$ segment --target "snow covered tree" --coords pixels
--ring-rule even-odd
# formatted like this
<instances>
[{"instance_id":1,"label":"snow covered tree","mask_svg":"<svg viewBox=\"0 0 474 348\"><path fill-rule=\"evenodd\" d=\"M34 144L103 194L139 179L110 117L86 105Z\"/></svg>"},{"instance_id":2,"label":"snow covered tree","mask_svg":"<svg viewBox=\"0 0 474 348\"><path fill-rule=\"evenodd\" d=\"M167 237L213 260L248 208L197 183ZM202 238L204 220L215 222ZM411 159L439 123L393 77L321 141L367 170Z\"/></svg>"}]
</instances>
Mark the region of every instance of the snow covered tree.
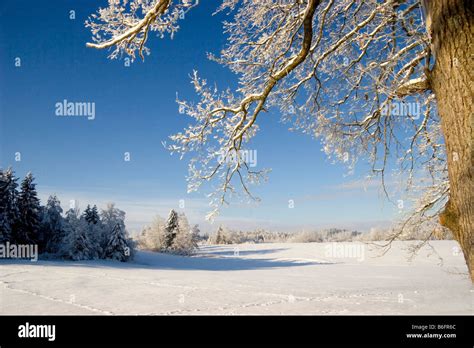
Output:
<instances>
[{"instance_id":1,"label":"snow covered tree","mask_svg":"<svg viewBox=\"0 0 474 348\"><path fill-rule=\"evenodd\" d=\"M63 211L59 200L56 195L54 195L49 197L45 207L42 208L41 229L40 234L41 246L41 250L51 253L54 253L58 252L64 237L63 228L63 219L62 215Z\"/></svg>"},{"instance_id":2,"label":"snow covered tree","mask_svg":"<svg viewBox=\"0 0 474 348\"><path fill-rule=\"evenodd\" d=\"M117 260L123 262L127 261L131 258L132 254L132 247L127 239L125 230L121 224L117 223L113 229L110 235L109 240L106 247L104 251L104 257L108 259L112 259Z\"/></svg>"},{"instance_id":3,"label":"snow covered tree","mask_svg":"<svg viewBox=\"0 0 474 348\"><path fill-rule=\"evenodd\" d=\"M169 214L165 227L164 245L164 249L169 249L172 247L173 243L174 240L178 231L178 216L177 212L173 209L172 209Z\"/></svg>"},{"instance_id":4,"label":"snow covered tree","mask_svg":"<svg viewBox=\"0 0 474 348\"><path fill-rule=\"evenodd\" d=\"M178 215L178 222L175 229L176 233L170 248L173 252L180 254L187 255L191 254L197 247L197 244L193 237L193 232L189 225L189 223L184 213Z\"/></svg>"},{"instance_id":5,"label":"snow covered tree","mask_svg":"<svg viewBox=\"0 0 474 348\"><path fill-rule=\"evenodd\" d=\"M38 234L40 226L40 203L37 197L36 186L33 182L35 177L29 172L21 183L18 199L18 206L19 214L17 226L14 235L14 242L20 244L32 244L37 243L39 238Z\"/></svg>"},{"instance_id":6,"label":"snow covered tree","mask_svg":"<svg viewBox=\"0 0 474 348\"><path fill-rule=\"evenodd\" d=\"M222 0L219 10L234 13L233 20L224 23L229 42L219 56L210 55L211 59L229 68L239 79L239 89L234 93L228 89L209 88L206 81L195 72L192 81L201 100L196 104L178 100L179 107L195 121L186 130L171 137L174 143L169 149L183 155L189 152L196 154L189 164L189 190L193 191L212 178L218 181L217 190L210 194L214 209L207 217L212 219L231 193L235 194L239 186L244 195L255 199L248 186L266 180L268 170L254 170L241 155L258 132L260 120L271 108L279 110L290 127L321 140L324 150L329 156L346 163L353 169L360 158L367 159L370 165L370 175L379 177L386 193L385 176L393 162L407 175L404 183L414 194L413 212L402 226L400 233L407 224L429 224L438 217L441 224L450 229L462 248L471 277L474 282L474 179L472 127L474 112L473 86L471 73L474 69L471 53L474 45L474 2L467 0L367 0L363 1L345 0ZM149 54L146 44L149 32L157 31L162 37L166 33L175 34L180 16L198 3L187 0L117 0L102 8L85 23L91 29L94 42L87 45L98 49L113 48L111 58Z\"/></svg>"},{"instance_id":7,"label":"snow covered tree","mask_svg":"<svg viewBox=\"0 0 474 348\"><path fill-rule=\"evenodd\" d=\"M197 247L197 243L199 239L199 230L196 224L191 230L188 220L184 214L177 214L173 209L166 223L164 221L160 216L156 216L151 225L143 229L142 233L138 239L140 247L144 249L156 251L168 251L179 254L188 255L192 253Z\"/></svg>"},{"instance_id":8,"label":"snow covered tree","mask_svg":"<svg viewBox=\"0 0 474 348\"><path fill-rule=\"evenodd\" d=\"M228 233L223 226L219 226L218 230L216 232L215 236L212 241L215 244L229 244L230 240Z\"/></svg>"},{"instance_id":9,"label":"snow covered tree","mask_svg":"<svg viewBox=\"0 0 474 348\"><path fill-rule=\"evenodd\" d=\"M11 240L16 223L18 219L17 194L18 196L16 179L13 170L10 168L5 171L0 170L0 244Z\"/></svg>"},{"instance_id":10,"label":"snow covered tree","mask_svg":"<svg viewBox=\"0 0 474 348\"><path fill-rule=\"evenodd\" d=\"M195 224L192 228L192 239L195 246L196 247L198 247L198 243L201 238L200 234L200 230L198 224Z\"/></svg>"},{"instance_id":11,"label":"snow covered tree","mask_svg":"<svg viewBox=\"0 0 474 348\"><path fill-rule=\"evenodd\" d=\"M77 261L80 260L88 260L92 258L93 251L85 226L85 222L80 218L79 209L70 209L66 212L66 216L64 226L64 238L61 246L61 250L60 254L65 258Z\"/></svg>"},{"instance_id":12,"label":"snow covered tree","mask_svg":"<svg viewBox=\"0 0 474 348\"><path fill-rule=\"evenodd\" d=\"M91 209L90 205L88 205L83 214L83 216L87 223L96 225L100 220L100 218L97 207L95 204Z\"/></svg>"},{"instance_id":13,"label":"snow covered tree","mask_svg":"<svg viewBox=\"0 0 474 348\"><path fill-rule=\"evenodd\" d=\"M100 219L97 208L95 205L92 209L89 204L81 216L82 225L85 230L88 239L90 244L90 257L93 259L98 259L103 255L102 240L104 236L104 226L100 223Z\"/></svg>"},{"instance_id":14,"label":"snow covered tree","mask_svg":"<svg viewBox=\"0 0 474 348\"><path fill-rule=\"evenodd\" d=\"M158 251L165 249L165 222L163 218L157 215L153 220L150 226L145 227L138 239L139 245L142 248L147 250Z\"/></svg>"},{"instance_id":15,"label":"snow covered tree","mask_svg":"<svg viewBox=\"0 0 474 348\"><path fill-rule=\"evenodd\" d=\"M6 185L4 178L3 170L0 169L0 243L4 243L10 239L11 231L10 223L6 215L6 197L4 193Z\"/></svg>"},{"instance_id":16,"label":"snow covered tree","mask_svg":"<svg viewBox=\"0 0 474 348\"><path fill-rule=\"evenodd\" d=\"M125 231L125 212L115 207L115 203L109 203L106 209L102 210L100 215L101 219L102 231L102 235L100 238L100 245L103 251L108 245L110 239L112 234L115 229L117 224L119 224L121 230Z\"/></svg>"},{"instance_id":17,"label":"snow covered tree","mask_svg":"<svg viewBox=\"0 0 474 348\"><path fill-rule=\"evenodd\" d=\"M220 226L217 231L216 234L215 240L215 244L224 244L223 241L224 240L223 235L222 227Z\"/></svg>"}]
</instances>

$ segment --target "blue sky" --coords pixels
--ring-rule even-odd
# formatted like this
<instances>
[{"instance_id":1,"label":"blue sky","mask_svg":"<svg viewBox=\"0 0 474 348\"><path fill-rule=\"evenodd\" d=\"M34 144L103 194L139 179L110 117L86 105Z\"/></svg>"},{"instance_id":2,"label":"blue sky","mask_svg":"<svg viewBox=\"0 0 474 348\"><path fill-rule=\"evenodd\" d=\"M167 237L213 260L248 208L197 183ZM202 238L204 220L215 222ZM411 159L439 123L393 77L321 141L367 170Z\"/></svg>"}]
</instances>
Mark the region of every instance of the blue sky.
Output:
<instances>
[{"instance_id":1,"label":"blue sky","mask_svg":"<svg viewBox=\"0 0 474 348\"><path fill-rule=\"evenodd\" d=\"M40 198L44 201L49 194L57 194L65 208L73 198L83 208L89 203L104 207L106 203L112 201L127 213L127 226L133 231L150 222L155 214L165 215L172 208L184 211L192 223L199 223L206 229L211 228L204 223L204 215L209 209L204 192L188 195L186 191L187 162L169 154L162 144L167 137L183 129L189 120L179 113L175 100L177 91L184 99L196 100L189 77L195 68L201 75L220 87L235 86L236 79L228 70L206 59L206 52L218 52L225 42L222 32L223 15L211 16L217 3L205 0L190 12L173 40L150 37L148 44L152 54L126 68L123 60L108 60L106 52L84 47L90 39L90 31L84 27L84 20L107 1L48 0L47 5L32 1L5 0L0 3L0 167L12 166L20 178L30 171L36 176ZM222 223L237 228L264 227L281 230L335 226L365 230L374 226L383 225L397 215L396 210L384 197L377 185L362 180L366 173L361 165L352 176L346 176L346 169L341 165L332 165L321 151L320 143L300 133L287 131L289 126L279 122L280 115L275 110L264 115L260 122L261 130L251 147L257 150L259 168L273 168L268 183L255 190L263 201L258 205L235 204L224 210L214 224ZM76 102L95 102L96 112L94 121L83 117L59 117L55 115L55 103L65 100ZM124 161L124 152L130 152L131 161ZM69 19L70 9L75 11L76 20ZM21 67L15 67L16 58L21 58ZM21 161L15 161L16 152L21 153ZM294 200L294 208L289 208L288 200ZM184 200L184 209L179 208L180 200Z\"/></svg>"}]
</instances>

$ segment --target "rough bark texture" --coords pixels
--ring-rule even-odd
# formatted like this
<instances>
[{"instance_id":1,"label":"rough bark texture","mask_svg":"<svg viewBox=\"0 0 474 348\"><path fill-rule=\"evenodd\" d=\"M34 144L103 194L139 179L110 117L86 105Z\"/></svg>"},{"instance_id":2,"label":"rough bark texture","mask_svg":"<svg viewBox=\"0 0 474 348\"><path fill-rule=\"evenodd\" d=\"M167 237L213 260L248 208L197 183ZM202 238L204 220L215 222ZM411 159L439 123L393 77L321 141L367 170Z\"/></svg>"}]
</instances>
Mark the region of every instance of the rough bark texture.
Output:
<instances>
[{"instance_id":1,"label":"rough bark texture","mask_svg":"<svg viewBox=\"0 0 474 348\"><path fill-rule=\"evenodd\" d=\"M424 2L427 8L427 22L432 41L432 51L435 57L435 65L430 75L430 85L436 96L447 152L450 187L450 198L440 218L442 224L450 229L462 248L472 281L474 282L474 257L473 253L474 219L474 150L473 146L474 114L473 102L474 98L473 80L474 64L474 23L473 8L474 0L432 0Z\"/></svg>"}]
</instances>

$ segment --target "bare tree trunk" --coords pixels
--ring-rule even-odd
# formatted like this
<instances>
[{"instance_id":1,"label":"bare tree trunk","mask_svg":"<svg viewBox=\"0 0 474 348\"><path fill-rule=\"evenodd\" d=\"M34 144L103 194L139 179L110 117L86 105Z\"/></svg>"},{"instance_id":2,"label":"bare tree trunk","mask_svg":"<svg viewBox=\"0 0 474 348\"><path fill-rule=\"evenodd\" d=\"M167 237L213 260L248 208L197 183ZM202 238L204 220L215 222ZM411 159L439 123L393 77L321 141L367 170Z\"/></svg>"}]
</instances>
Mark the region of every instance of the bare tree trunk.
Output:
<instances>
[{"instance_id":1,"label":"bare tree trunk","mask_svg":"<svg viewBox=\"0 0 474 348\"><path fill-rule=\"evenodd\" d=\"M446 207L440 218L441 224L449 228L462 248L471 278L474 283L474 257L473 253L474 219L474 139L474 101L473 79L474 65L474 13L472 0L430 0L424 1L426 8L428 29L432 40L432 51L435 57L435 66L429 77L429 83L436 96L438 108L446 146L450 187L450 197Z\"/></svg>"}]
</instances>

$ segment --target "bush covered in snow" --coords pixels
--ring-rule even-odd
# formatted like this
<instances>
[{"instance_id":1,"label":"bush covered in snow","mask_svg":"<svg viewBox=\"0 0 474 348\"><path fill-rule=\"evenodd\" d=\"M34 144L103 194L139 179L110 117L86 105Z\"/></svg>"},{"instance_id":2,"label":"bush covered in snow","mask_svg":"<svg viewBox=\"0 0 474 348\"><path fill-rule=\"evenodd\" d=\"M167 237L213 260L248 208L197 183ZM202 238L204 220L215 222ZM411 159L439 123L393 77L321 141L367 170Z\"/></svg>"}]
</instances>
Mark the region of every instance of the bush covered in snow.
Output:
<instances>
[{"instance_id":1,"label":"bush covered in snow","mask_svg":"<svg viewBox=\"0 0 474 348\"><path fill-rule=\"evenodd\" d=\"M226 229L225 227L221 226L219 226L218 230L213 234L209 237L209 243L212 244L236 244L241 242L243 241L238 241L232 240L231 236L231 232Z\"/></svg>"},{"instance_id":2,"label":"bush covered in snow","mask_svg":"<svg viewBox=\"0 0 474 348\"><path fill-rule=\"evenodd\" d=\"M195 225L191 228L187 219L184 213L178 214L175 210L171 210L167 219L166 222L160 217L156 216L154 220L150 226L143 229L137 241L138 247L142 249L161 252L167 252L184 255L189 255L193 253L198 246L199 236L199 229L197 225Z\"/></svg>"}]
</instances>

